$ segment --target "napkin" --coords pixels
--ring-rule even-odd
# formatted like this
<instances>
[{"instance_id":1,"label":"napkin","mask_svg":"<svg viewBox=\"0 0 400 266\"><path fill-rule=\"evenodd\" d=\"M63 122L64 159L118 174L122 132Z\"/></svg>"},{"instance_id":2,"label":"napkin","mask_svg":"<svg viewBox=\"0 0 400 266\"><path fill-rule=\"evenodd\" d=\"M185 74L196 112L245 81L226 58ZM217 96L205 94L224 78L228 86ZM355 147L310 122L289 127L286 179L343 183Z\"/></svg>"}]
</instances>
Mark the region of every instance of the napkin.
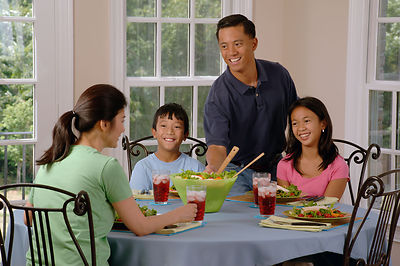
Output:
<instances>
[{"instance_id":1,"label":"napkin","mask_svg":"<svg viewBox=\"0 0 400 266\"><path fill-rule=\"evenodd\" d=\"M290 224L294 222L297 223L306 223L308 224L313 222L311 221L301 220L281 217L272 215L267 219L263 220L258 224L263 227L268 227L282 229L293 230L306 231L317 232L331 228L331 224L329 223L323 223L317 222L320 224L325 224L323 225L292 225Z\"/></svg>"},{"instance_id":2,"label":"napkin","mask_svg":"<svg viewBox=\"0 0 400 266\"><path fill-rule=\"evenodd\" d=\"M157 234L172 234L184 231L198 227L202 226L203 225L202 221L193 221L195 222L182 223L178 223L171 226L175 226L171 228L164 228L160 230L155 232Z\"/></svg>"},{"instance_id":3,"label":"napkin","mask_svg":"<svg viewBox=\"0 0 400 266\"><path fill-rule=\"evenodd\" d=\"M325 198L321 200L316 202L317 206L327 205L336 204L334 203L338 202L338 198L334 197L325 197ZM303 200L301 201L288 202L287 205L298 206L303 206L306 201Z\"/></svg>"},{"instance_id":4,"label":"napkin","mask_svg":"<svg viewBox=\"0 0 400 266\"><path fill-rule=\"evenodd\" d=\"M153 190L149 190L149 194L143 194L139 193L142 191L138 190L132 189L133 197L134 195L135 199L154 199L153 192Z\"/></svg>"}]
</instances>

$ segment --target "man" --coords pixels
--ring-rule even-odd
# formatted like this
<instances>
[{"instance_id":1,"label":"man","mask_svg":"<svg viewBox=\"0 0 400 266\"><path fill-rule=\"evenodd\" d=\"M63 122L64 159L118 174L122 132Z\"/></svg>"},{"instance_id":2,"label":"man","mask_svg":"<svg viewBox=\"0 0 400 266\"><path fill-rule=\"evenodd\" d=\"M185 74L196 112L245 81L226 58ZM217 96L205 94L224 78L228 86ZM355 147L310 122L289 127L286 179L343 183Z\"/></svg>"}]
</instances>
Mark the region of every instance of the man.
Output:
<instances>
[{"instance_id":1,"label":"man","mask_svg":"<svg viewBox=\"0 0 400 266\"><path fill-rule=\"evenodd\" d=\"M254 24L243 15L236 14L222 18L218 23L216 33L221 54L228 67L224 73L213 83L205 104L204 119L204 125L206 140L208 147L206 172L216 172L233 146L239 146L239 151L228 166L227 170L233 169L238 171L264 151L265 155L242 173L231 190L231 195L252 190L252 175L254 171L271 173L272 179L276 180L276 166L281 157L281 153L285 147L285 130L287 122L287 111L289 107L297 98L295 86L287 70L278 63L255 59L254 55L258 42L256 37Z\"/></svg>"}]
</instances>

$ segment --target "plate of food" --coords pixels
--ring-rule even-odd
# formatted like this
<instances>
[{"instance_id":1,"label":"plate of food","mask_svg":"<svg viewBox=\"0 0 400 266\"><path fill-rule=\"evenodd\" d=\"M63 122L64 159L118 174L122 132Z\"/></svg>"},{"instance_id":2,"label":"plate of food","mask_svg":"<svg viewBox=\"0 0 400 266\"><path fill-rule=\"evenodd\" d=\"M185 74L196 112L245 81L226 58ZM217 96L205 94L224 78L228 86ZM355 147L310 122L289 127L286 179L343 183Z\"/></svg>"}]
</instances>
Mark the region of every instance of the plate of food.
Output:
<instances>
[{"instance_id":1,"label":"plate of food","mask_svg":"<svg viewBox=\"0 0 400 266\"><path fill-rule=\"evenodd\" d=\"M295 185L292 184L287 187L283 187L279 186L277 187L276 200L278 203L281 202L290 202L298 200L303 197L305 196L303 194L302 196L302 191L298 189Z\"/></svg>"},{"instance_id":2,"label":"plate of food","mask_svg":"<svg viewBox=\"0 0 400 266\"><path fill-rule=\"evenodd\" d=\"M351 218L351 214L343 212L335 208L326 206L312 206L308 207L299 208L295 207L291 210L284 211L283 214L289 217L304 220L314 221L321 222L327 222L331 223L344 221Z\"/></svg>"},{"instance_id":3,"label":"plate of food","mask_svg":"<svg viewBox=\"0 0 400 266\"><path fill-rule=\"evenodd\" d=\"M132 189L133 195L135 198L136 199L154 199L153 190L144 189L140 190L138 190Z\"/></svg>"},{"instance_id":4,"label":"plate of food","mask_svg":"<svg viewBox=\"0 0 400 266\"><path fill-rule=\"evenodd\" d=\"M120 217L119 217L117 213L116 215L112 229L117 230L129 230L122 221ZM139 207L142 212L144 216L150 216L157 215L157 210L153 209L149 209L146 205L142 206L139 205Z\"/></svg>"},{"instance_id":5,"label":"plate of food","mask_svg":"<svg viewBox=\"0 0 400 266\"><path fill-rule=\"evenodd\" d=\"M171 194L175 196L179 197L179 194L174 185L170 187L169 192Z\"/></svg>"}]
</instances>

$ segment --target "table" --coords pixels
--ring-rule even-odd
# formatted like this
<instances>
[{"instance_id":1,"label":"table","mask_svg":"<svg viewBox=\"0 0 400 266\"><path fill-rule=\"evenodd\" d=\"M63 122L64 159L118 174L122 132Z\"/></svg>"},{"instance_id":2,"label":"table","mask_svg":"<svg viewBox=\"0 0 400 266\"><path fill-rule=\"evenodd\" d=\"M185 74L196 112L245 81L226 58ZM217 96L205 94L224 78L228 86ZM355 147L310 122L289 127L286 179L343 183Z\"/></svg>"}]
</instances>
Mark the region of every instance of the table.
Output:
<instances>
[{"instance_id":1,"label":"table","mask_svg":"<svg viewBox=\"0 0 400 266\"><path fill-rule=\"evenodd\" d=\"M205 213L205 226L169 236L153 234L137 238L132 232L111 231L108 237L111 249L110 265L138 265L142 266L151 265L191 266L202 265L212 266L229 265L271 265L295 258L327 251L342 254L344 242L348 227L344 225L327 231L317 232L308 232L265 228L258 225L259 219L255 218L258 214L258 209L249 207L251 203L226 200L219 213ZM373 214L367 221L352 252L353 257L366 259L370 244L372 240L376 218ZM16 230L14 252L24 252L28 249L27 238L21 230ZM182 205L181 200L170 200L168 205L162 206L151 205L151 201L141 201L137 203L156 209L162 213ZM24 255L13 254L13 265L24 265ZM283 211L292 208L277 204L276 215L280 215ZM351 212L352 206L338 204L339 209L346 212ZM15 215L21 219L17 219L17 228L22 227L22 213Z\"/></svg>"}]
</instances>

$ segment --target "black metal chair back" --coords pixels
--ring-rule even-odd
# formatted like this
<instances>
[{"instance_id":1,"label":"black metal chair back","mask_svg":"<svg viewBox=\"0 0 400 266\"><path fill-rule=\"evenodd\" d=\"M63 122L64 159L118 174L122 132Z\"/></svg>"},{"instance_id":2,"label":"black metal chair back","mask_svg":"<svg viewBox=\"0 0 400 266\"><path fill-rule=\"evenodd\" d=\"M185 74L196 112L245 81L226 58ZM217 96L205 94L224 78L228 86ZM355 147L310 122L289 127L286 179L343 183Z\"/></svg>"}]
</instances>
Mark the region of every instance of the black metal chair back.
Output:
<instances>
[{"instance_id":1,"label":"black metal chair back","mask_svg":"<svg viewBox=\"0 0 400 266\"><path fill-rule=\"evenodd\" d=\"M366 179L361 188L357 196L349 225L344 247L344 265L349 265L351 252L353 247L362 228L366 221L371 210L374 206L374 203L378 203L380 206L379 214L372 243L369 250L367 262L362 259L358 259L355 265L389 265L393 241L400 212L400 206L399 202L400 196L400 189L388 191L385 191L385 185L381 178L385 177L400 174L400 169L397 169L388 171L376 176L372 176ZM357 221L358 226L357 230L353 233L353 229L362 198L363 199L367 199L369 203L369 206L361 221Z\"/></svg>"},{"instance_id":2,"label":"black metal chair back","mask_svg":"<svg viewBox=\"0 0 400 266\"><path fill-rule=\"evenodd\" d=\"M18 209L23 210L26 221L32 265L36 265L35 254L39 265L56 265L57 259L54 255L54 247L51 223L51 217L52 213L60 213L63 217L66 228L76 248L77 252L82 260L82 265L96 265L96 257L94 231L92 213L89 196L85 191L81 191L77 194L54 187L40 184L20 183L0 186L0 192L4 193L4 191L12 189L27 188L48 190L56 192L68 197L63 203L63 205L56 208L47 208L22 206L14 203L5 197L4 194L0 194L0 208L1 212L5 208L10 217L9 221L8 248L8 252L5 243L5 233L0 231L0 241L2 265L11 265L15 225L15 219L13 211ZM91 252L91 260L89 260L82 250L78 240L76 237L70 224L68 215L72 214L66 211L69 203L73 204L73 213L78 216L87 215Z\"/></svg>"},{"instance_id":3,"label":"black metal chair back","mask_svg":"<svg viewBox=\"0 0 400 266\"><path fill-rule=\"evenodd\" d=\"M360 176L359 174L358 183L356 189L357 194L363 183L364 178L367 167L368 161L370 157L375 160L379 158L381 151L379 145L375 144L371 144L367 149L365 149L358 145L349 141L338 139L332 139L336 144L339 143L345 144L351 148L351 153L347 156L341 153L348 165L349 169L349 175L351 172L351 166L353 162L356 165L361 165ZM355 198L351 178L349 179L348 184L352 205L354 206L355 202Z\"/></svg>"},{"instance_id":4,"label":"black metal chair back","mask_svg":"<svg viewBox=\"0 0 400 266\"><path fill-rule=\"evenodd\" d=\"M123 150L126 150L127 155L129 175L129 180L132 173L133 168L132 163L132 157L137 157L141 155L141 152L143 152L145 157L154 152L149 150L142 142L146 140L150 140L155 138L153 136L149 136L133 141L129 141L129 139L125 134L122 139L122 144ZM190 137L185 138L191 146L189 151L185 152L184 153L190 156L194 154L199 157L203 157L206 153L208 148L206 143L200 140Z\"/></svg>"}]
</instances>

